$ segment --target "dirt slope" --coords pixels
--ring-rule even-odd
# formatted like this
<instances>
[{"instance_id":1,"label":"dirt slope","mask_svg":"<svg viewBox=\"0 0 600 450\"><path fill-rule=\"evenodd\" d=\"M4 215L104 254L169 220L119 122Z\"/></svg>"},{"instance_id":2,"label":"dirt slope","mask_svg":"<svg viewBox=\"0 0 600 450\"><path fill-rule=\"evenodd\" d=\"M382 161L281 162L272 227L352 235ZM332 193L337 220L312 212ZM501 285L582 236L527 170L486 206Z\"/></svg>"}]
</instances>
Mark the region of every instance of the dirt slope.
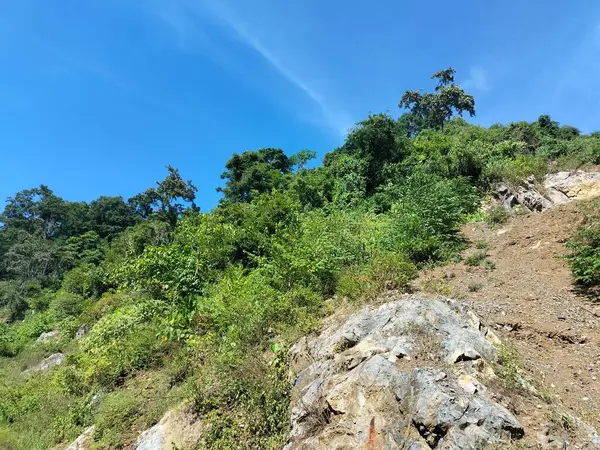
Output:
<instances>
[{"instance_id":1,"label":"dirt slope","mask_svg":"<svg viewBox=\"0 0 600 450\"><path fill-rule=\"evenodd\" d=\"M510 407L524 424L530 437L548 433L547 425L557 411L567 411L600 430L600 304L595 304L577 293L572 283L571 273L564 260L556 256L566 253L564 243L582 222L587 203L578 201L555 207L547 211L514 218L502 226L494 228L484 223L468 224L461 230L471 246L465 252L465 256L478 252L484 243L488 245L487 258L495 267L490 264L471 267L461 262L437 268L424 274L417 280L416 288L424 292L439 293L465 300L483 320L497 332L501 339L520 354L524 370L540 387L546 402L532 396L514 399Z\"/></svg>"}]
</instances>

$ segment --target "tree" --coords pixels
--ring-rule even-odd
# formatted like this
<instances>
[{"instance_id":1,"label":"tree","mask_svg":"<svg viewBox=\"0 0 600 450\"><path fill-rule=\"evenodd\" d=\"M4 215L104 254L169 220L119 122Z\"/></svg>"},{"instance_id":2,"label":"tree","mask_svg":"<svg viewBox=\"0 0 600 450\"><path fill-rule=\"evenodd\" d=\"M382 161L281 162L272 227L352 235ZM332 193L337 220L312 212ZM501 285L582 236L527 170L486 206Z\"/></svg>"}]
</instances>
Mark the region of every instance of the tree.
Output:
<instances>
[{"instance_id":1,"label":"tree","mask_svg":"<svg viewBox=\"0 0 600 450\"><path fill-rule=\"evenodd\" d=\"M367 194L371 194L383 180L382 174L384 165L401 161L405 155L404 142L406 138L399 131L398 124L390 115L383 114L371 114L367 119L360 122L349 134L340 152L355 157L361 161L363 170L361 174L364 179Z\"/></svg>"},{"instance_id":2,"label":"tree","mask_svg":"<svg viewBox=\"0 0 600 450\"><path fill-rule=\"evenodd\" d=\"M112 238L122 231L136 223L136 218L133 208L126 203L121 196L115 197L101 196L96 200L92 201L89 206L89 210L88 214L90 222L90 228L97 232L100 237L105 238Z\"/></svg>"},{"instance_id":3,"label":"tree","mask_svg":"<svg viewBox=\"0 0 600 450\"><path fill-rule=\"evenodd\" d=\"M157 183L157 187L148 189L144 192L133 197L128 200L129 206L140 216L145 219L154 216L175 226L177 220L186 207L187 202L194 211L198 209L194 202L197 189L190 180L184 181L176 168L169 165L167 168L169 173L165 179Z\"/></svg>"},{"instance_id":4,"label":"tree","mask_svg":"<svg viewBox=\"0 0 600 450\"><path fill-rule=\"evenodd\" d=\"M414 119L414 123L418 124L422 123L425 127L443 130L444 122L450 119L456 113L461 116L465 111L469 113L472 118L475 114L475 106L474 97L466 93L459 85L455 84L454 76L456 72L452 67L433 74L431 79L437 79L438 83L435 89L434 93L422 93L422 89L411 91L406 91L403 95L399 103L400 108L409 110ZM408 129L412 131L412 124L409 124Z\"/></svg>"},{"instance_id":5,"label":"tree","mask_svg":"<svg viewBox=\"0 0 600 450\"><path fill-rule=\"evenodd\" d=\"M23 229L30 233L40 233L45 238L52 238L60 236L63 232L63 225L67 216L67 203L62 199L56 196L51 189L44 185L40 185L39 187L18 192L15 196L7 199L7 204L1 216L0 214L0 221L9 227L13 227Z\"/></svg>"},{"instance_id":6,"label":"tree","mask_svg":"<svg viewBox=\"0 0 600 450\"><path fill-rule=\"evenodd\" d=\"M256 193L260 194L282 186L285 181L285 176L292 171L295 161L291 158L287 157L282 149L265 148L255 151L247 151L241 154L236 153L226 162L226 169L220 177L227 180L224 187L220 187L216 190L225 194L221 203L250 202ZM311 156L303 153L299 158L298 163L306 162L306 157Z\"/></svg>"}]
</instances>

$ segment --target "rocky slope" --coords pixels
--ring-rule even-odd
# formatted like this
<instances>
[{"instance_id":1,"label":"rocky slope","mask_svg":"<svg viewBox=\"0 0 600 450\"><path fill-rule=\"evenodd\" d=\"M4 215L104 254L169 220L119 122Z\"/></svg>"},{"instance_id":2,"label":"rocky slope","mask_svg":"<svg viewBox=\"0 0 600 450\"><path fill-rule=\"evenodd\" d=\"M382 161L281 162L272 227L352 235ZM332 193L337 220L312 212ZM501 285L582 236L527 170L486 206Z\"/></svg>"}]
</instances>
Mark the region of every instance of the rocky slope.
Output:
<instances>
[{"instance_id":1,"label":"rocky slope","mask_svg":"<svg viewBox=\"0 0 600 450\"><path fill-rule=\"evenodd\" d=\"M542 211L557 205L568 203L573 200L584 200L600 196L600 172L593 172L577 171L573 172L560 172L546 175L540 184L533 176L529 176L526 183L516 186L510 186L506 184L500 184L496 190L496 197L504 207L510 210L516 206L520 206L529 211Z\"/></svg>"},{"instance_id":2,"label":"rocky slope","mask_svg":"<svg viewBox=\"0 0 600 450\"><path fill-rule=\"evenodd\" d=\"M481 325L477 317L459 303L449 300L426 300L415 297L406 297L401 300L384 304L377 308L367 308L352 316L340 326L330 328L314 339L301 341L291 351L295 369L299 371L293 394L292 413L293 428L288 449L384 448L437 449L479 448L486 443L505 442L523 437L523 428L512 414L488 395L484 382L495 377L493 367L498 362L497 337Z\"/></svg>"}]
</instances>

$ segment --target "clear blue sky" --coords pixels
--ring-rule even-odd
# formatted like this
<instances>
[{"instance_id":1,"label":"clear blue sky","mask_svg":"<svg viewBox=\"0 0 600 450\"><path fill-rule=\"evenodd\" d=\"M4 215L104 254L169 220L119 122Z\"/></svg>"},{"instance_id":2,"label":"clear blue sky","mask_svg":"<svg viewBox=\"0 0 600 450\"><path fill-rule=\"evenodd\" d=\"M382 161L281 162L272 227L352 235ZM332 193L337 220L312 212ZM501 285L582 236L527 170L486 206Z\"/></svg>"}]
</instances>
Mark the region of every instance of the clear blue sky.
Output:
<instances>
[{"instance_id":1,"label":"clear blue sky","mask_svg":"<svg viewBox=\"0 0 600 450\"><path fill-rule=\"evenodd\" d=\"M19 190L45 184L68 200L90 200L100 195L132 196L165 176L167 163L175 166L199 187L199 203L205 212L215 204L223 165L232 153L263 147L281 147L289 154L308 147L320 155L340 144L348 127L371 112L387 111L397 115L397 102L404 90L428 86L427 79L433 71L452 65L458 70L458 79L476 98L478 124L534 119L542 113L589 132L600 128L600 0L463 0L457 1L333 0L3 0L0 7L0 201Z\"/></svg>"}]
</instances>

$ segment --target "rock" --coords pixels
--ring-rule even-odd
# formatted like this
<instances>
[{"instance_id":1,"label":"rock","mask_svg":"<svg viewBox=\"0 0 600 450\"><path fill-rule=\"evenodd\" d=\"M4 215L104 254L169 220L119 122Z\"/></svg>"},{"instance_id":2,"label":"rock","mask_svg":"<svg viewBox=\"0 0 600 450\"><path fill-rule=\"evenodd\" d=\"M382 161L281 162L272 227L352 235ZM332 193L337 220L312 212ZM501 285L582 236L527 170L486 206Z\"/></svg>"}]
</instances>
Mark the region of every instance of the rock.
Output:
<instances>
[{"instance_id":1,"label":"rock","mask_svg":"<svg viewBox=\"0 0 600 450\"><path fill-rule=\"evenodd\" d=\"M133 447L134 450L170 450L174 448L179 448L183 449L192 448L196 448L201 437L202 424L192 412L188 406L183 405L175 409L168 411L157 424L139 435L137 442Z\"/></svg>"},{"instance_id":2,"label":"rock","mask_svg":"<svg viewBox=\"0 0 600 450\"><path fill-rule=\"evenodd\" d=\"M518 203L526 208L531 211L541 211L549 208L553 206L552 202L546 198L542 195L536 190L534 185L528 184L527 188L522 186L517 187L515 195Z\"/></svg>"},{"instance_id":3,"label":"rock","mask_svg":"<svg viewBox=\"0 0 600 450\"><path fill-rule=\"evenodd\" d=\"M567 203L575 199L586 199L600 196L600 172L591 172L575 171L573 172L560 172L546 175L543 180L541 190L533 176L529 176L523 184L514 188L504 184L500 184L496 187L495 196L500 204L509 210L521 206L530 211L543 211L555 205Z\"/></svg>"},{"instance_id":4,"label":"rock","mask_svg":"<svg viewBox=\"0 0 600 450\"><path fill-rule=\"evenodd\" d=\"M47 343L54 340L58 340L60 336L59 335L59 331L55 330L52 331L46 332L45 332L40 335L37 339L36 342L43 343Z\"/></svg>"},{"instance_id":5,"label":"rock","mask_svg":"<svg viewBox=\"0 0 600 450\"><path fill-rule=\"evenodd\" d=\"M490 365L498 362L497 350L486 337L487 329L467 307L450 299L428 300L406 295L402 300L387 303L375 308L365 308L340 325L329 327L317 338L300 340L290 351L290 359L297 375L292 394L292 429L286 449L374 448L447 449L479 448L485 445L523 437L523 428L510 412L487 396L485 386L479 381L494 375Z\"/></svg>"},{"instance_id":6,"label":"rock","mask_svg":"<svg viewBox=\"0 0 600 450\"><path fill-rule=\"evenodd\" d=\"M544 186L547 190L553 190L553 194L559 192L565 197L569 200L576 199L582 199L591 198L600 195L600 172L593 172L576 171L572 172L560 172L553 174L546 175L543 182Z\"/></svg>"},{"instance_id":7,"label":"rock","mask_svg":"<svg viewBox=\"0 0 600 450\"><path fill-rule=\"evenodd\" d=\"M44 372L49 370L54 367L62 365L66 360L66 356L61 353L56 353L51 355L45 359L36 367L25 370L23 373L27 375L36 372Z\"/></svg>"},{"instance_id":8,"label":"rock","mask_svg":"<svg viewBox=\"0 0 600 450\"><path fill-rule=\"evenodd\" d=\"M508 210L512 209L512 208L518 204L518 202L514 194L511 189L507 186L501 183L496 189L496 196L501 204Z\"/></svg>"},{"instance_id":9,"label":"rock","mask_svg":"<svg viewBox=\"0 0 600 450\"><path fill-rule=\"evenodd\" d=\"M56 353L51 355L42 361L42 363L38 366L40 371L46 371L56 366L62 365L66 360L66 356L61 353Z\"/></svg>"},{"instance_id":10,"label":"rock","mask_svg":"<svg viewBox=\"0 0 600 450\"><path fill-rule=\"evenodd\" d=\"M88 330L88 328L86 324L82 324L78 329L75 335L75 339L78 340L82 339L84 337Z\"/></svg>"},{"instance_id":11,"label":"rock","mask_svg":"<svg viewBox=\"0 0 600 450\"><path fill-rule=\"evenodd\" d=\"M91 426L86 428L82 434L73 442L69 446L66 450L88 450L93 440L93 434L96 426Z\"/></svg>"}]
</instances>

